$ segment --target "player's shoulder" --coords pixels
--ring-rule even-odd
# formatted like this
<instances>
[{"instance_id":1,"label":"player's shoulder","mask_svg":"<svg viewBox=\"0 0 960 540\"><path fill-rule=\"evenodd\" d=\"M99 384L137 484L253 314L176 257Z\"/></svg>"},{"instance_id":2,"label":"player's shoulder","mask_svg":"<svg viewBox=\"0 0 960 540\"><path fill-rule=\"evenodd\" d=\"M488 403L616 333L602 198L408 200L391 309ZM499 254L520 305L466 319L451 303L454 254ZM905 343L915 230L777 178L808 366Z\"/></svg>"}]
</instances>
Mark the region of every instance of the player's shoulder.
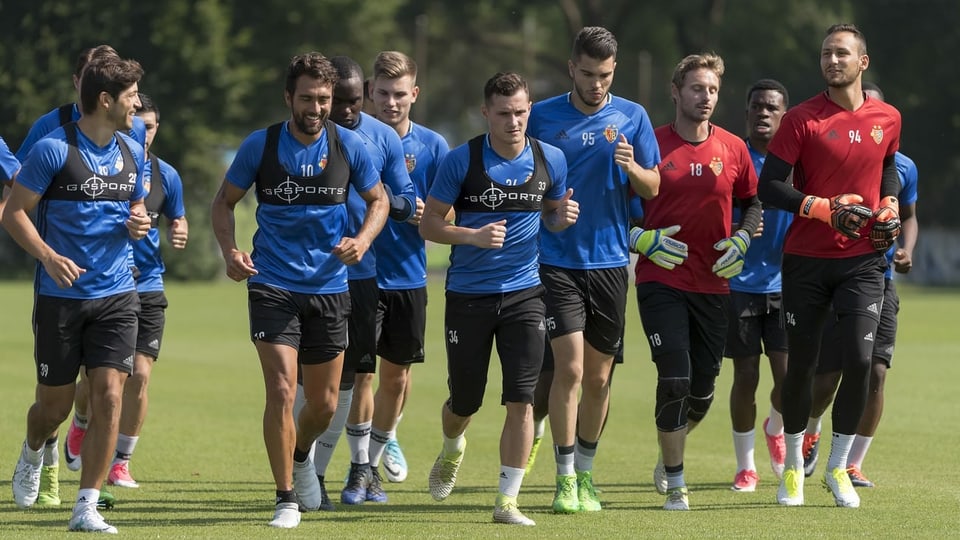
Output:
<instances>
[{"instance_id":1,"label":"player's shoulder","mask_svg":"<svg viewBox=\"0 0 960 540\"><path fill-rule=\"evenodd\" d=\"M658 140L663 140L677 135L671 123L667 123L654 128L654 134Z\"/></svg>"},{"instance_id":2,"label":"player's shoulder","mask_svg":"<svg viewBox=\"0 0 960 540\"><path fill-rule=\"evenodd\" d=\"M898 109L890 104L878 99L872 98L868 96L864 103L864 108L868 108L877 113L889 116L899 122L901 115Z\"/></svg>"},{"instance_id":3,"label":"player's shoulder","mask_svg":"<svg viewBox=\"0 0 960 540\"><path fill-rule=\"evenodd\" d=\"M737 135L722 127L714 124L711 124L713 128L713 136L725 145L735 148L739 150L741 149L746 152L747 148L745 141L741 136Z\"/></svg>"},{"instance_id":4,"label":"player's shoulder","mask_svg":"<svg viewBox=\"0 0 960 540\"><path fill-rule=\"evenodd\" d=\"M352 130L331 122L333 128L336 132L337 137L346 145L364 145L363 140L361 135Z\"/></svg>"},{"instance_id":5,"label":"player's shoulder","mask_svg":"<svg viewBox=\"0 0 960 540\"><path fill-rule=\"evenodd\" d=\"M138 158L141 162L145 162L145 156L144 149L141 143L128 134L121 131L117 131L116 134L119 139L124 143L134 156Z\"/></svg>"},{"instance_id":6,"label":"player's shoulder","mask_svg":"<svg viewBox=\"0 0 960 540\"><path fill-rule=\"evenodd\" d=\"M449 148L446 138L436 131L421 124L411 122L410 130L410 134L414 136L424 144L430 147L441 145L445 147Z\"/></svg>"},{"instance_id":7,"label":"player's shoulder","mask_svg":"<svg viewBox=\"0 0 960 540\"><path fill-rule=\"evenodd\" d=\"M555 161L559 161L566 162L566 157L563 151L559 148L551 144L540 139L533 138L539 143L545 158L548 162Z\"/></svg>"},{"instance_id":8,"label":"player's shoulder","mask_svg":"<svg viewBox=\"0 0 960 540\"><path fill-rule=\"evenodd\" d=\"M647 114L646 110L641 104L612 94L609 106L631 117L648 115Z\"/></svg>"},{"instance_id":9,"label":"player's shoulder","mask_svg":"<svg viewBox=\"0 0 960 540\"><path fill-rule=\"evenodd\" d=\"M175 167L165 160L159 157L154 156L157 161L158 168L160 171L161 175L165 178L179 177L179 173Z\"/></svg>"},{"instance_id":10,"label":"player's shoulder","mask_svg":"<svg viewBox=\"0 0 960 540\"><path fill-rule=\"evenodd\" d=\"M895 152L895 162L898 168L905 171L912 171L916 174L917 167L915 163L911 158L899 151Z\"/></svg>"},{"instance_id":11,"label":"player's shoulder","mask_svg":"<svg viewBox=\"0 0 960 540\"><path fill-rule=\"evenodd\" d=\"M535 102L531 110L531 115L542 115L548 112L566 108L569 103L569 94L565 93Z\"/></svg>"},{"instance_id":12,"label":"player's shoulder","mask_svg":"<svg viewBox=\"0 0 960 540\"><path fill-rule=\"evenodd\" d=\"M375 117L364 112L361 112L360 117L360 127L379 138L386 138L391 137L391 134L398 139L400 138L393 129L389 126Z\"/></svg>"}]
</instances>

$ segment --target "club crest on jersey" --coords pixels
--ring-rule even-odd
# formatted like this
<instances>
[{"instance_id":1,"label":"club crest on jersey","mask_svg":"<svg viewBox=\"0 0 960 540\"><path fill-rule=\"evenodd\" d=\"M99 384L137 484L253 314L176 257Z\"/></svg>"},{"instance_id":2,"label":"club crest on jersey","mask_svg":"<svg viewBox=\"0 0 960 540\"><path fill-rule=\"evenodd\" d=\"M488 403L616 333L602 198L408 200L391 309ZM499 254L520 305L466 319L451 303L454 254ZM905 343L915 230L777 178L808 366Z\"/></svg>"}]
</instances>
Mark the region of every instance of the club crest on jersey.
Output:
<instances>
[{"instance_id":1,"label":"club crest on jersey","mask_svg":"<svg viewBox=\"0 0 960 540\"><path fill-rule=\"evenodd\" d=\"M613 143L617 138L619 134L618 128L615 124L611 124L606 126L603 132L605 138L609 143Z\"/></svg>"},{"instance_id":2,"label":"club crest on jersey","mask_svg":"<svg viewBox=\"0 0 960 540\"><path fill-rule=\"evenodd\" d=\"M713 157L710 164L709 163L709 168L713 171L716 176L718 176L722 173L723 169L723 163L719 157Z\"/></svg>"},{"instance_id":3,"label":"club crest on jersey","mask_svg":"<svg viewBox=\"0 0 960 540\"><path fill-rule=\"evenodd\" d=\"M875 141L875 143L879 145L883 139L883 128L879 125L874 125L870 133L871 138Z\"/></svg>"},{"instance_id":4,"label":"club crest on jersey","mask_svg":"<svg viewBox=\"0 0 960 540\"><path fill-rule=\"evenodd\" d=\"M408 173L412 173L416 167L417 160L415 154L405 154L405 160L406 168Z\"/></svg>"},{"instance_id":5,"label":"club crest on jersey","mask_svg":"<svg viewBox=\"0 0 960 540\"><path fill-rule=\"evenodd\" d=\"M325 169L327 165L328 161L328 157L325 155L319 160L318 164L321 171Z\"/></svg>"}]
</instances>

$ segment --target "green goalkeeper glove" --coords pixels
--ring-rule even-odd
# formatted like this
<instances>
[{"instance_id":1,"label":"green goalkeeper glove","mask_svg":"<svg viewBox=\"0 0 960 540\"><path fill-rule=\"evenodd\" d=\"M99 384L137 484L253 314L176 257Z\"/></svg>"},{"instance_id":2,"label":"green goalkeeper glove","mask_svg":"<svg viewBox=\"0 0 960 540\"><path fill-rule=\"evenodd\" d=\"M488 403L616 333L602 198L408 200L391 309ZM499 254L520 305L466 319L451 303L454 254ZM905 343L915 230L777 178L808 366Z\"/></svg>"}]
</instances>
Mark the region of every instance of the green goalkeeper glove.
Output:
<instances>
[{"instance_id":1,"label":"green goalkeeper glove","mask_svg":"<svg viewBox=\"0 0 960 540\"><path fill-rule=\"evenodd\" d=\"M722 278L729 279L734 277L742 271L744 263L744 257L750 244L750 235L742 229L735 232L731 237L725 238L719 241L712 247L716 250L725 252L713 265L712 270L716 275Z\"/></svg>"},{"instance_id":2,"label":"green goalkeeper glove","mask_svg":"<svg viewBox=\"0 0 960 540\"><path fill-rule=\"evenodd\" d=\"M630 230L629 245L632 251L645 256L653 263L665 269L670 270L683 263L688 258L688 245L671 237L682 229L679 224L667 228L646 230L636 226Z\"/></svg>"}]
</instances>

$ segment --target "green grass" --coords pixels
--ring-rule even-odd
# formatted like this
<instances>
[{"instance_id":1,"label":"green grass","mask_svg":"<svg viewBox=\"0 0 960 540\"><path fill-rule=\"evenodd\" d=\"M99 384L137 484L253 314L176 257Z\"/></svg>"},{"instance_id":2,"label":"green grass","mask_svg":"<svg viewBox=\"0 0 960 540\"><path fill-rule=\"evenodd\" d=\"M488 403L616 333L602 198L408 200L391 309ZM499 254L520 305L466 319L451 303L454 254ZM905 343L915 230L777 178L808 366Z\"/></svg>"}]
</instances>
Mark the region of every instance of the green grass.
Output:
<instances>
[{"instance_id":1,"label":"green grass","mask_svg":"<svg viewBox=\"0 0 960 540\"><path fill-rule=\"evenodd\" d=\"M650 480L656 453L653 413L655 374L641 331L632 293L628 310L627 363L616 373L610 422L600 447L595 473L605 510L597 514L564 516L550 514L554 474L548 443L521 492L520 505L538 526L525 530L490 523L498 471L498 440L504 412L499 405L499 369L493 363L485 404L467 431L468 451L455 492L445 503L434 503L427 491L426 475L440 446L439 410L447 389L441 326L443 306L442 277L432 276L426 364L414 367L414 388L398 433L411 468L406 483L385 485L391 501L385 505L339 506L336 513L305 513L299 529L279 532L265 527L272 514L273 488L261 435L262 381L255 352L247 337L245 287L231 283L170 285L167 334L151 387L150 412L131 467L142 489L113 491L121 501L104 515L128 537L177 538L486 538L791 537L847 538L852 536L941 538L956 535L960 517L960 476L956 465L960 416L954 388L960 379L960 338L949 314L960 312L960 291L904 289L896 361L887 381L886 414L864 468L879 487L860 490L864 505L858 510L834 508L830 495L819 488L819 475L807 482L805 508L782 508L775 503L776 482L768 468L763 440L757 437L757 460L762 481L756 494L740 494L729 491L735 468L727 402L731 380L729 364L723 368L712 413L690 438L685 461L692 512L665 513ZM0 284L0 347L4 358L0 367L0 537L43 538L62 537L80 476L61 467L61 488L65 503L60 508L19 510L12 503L9 480L23 438L25 413L32 400L34 383L30 318L33 287L25 282ZM347 466L346 443L341 442L327 475L334 495ZM758 393L761 419L766 410L770 378L766 376Z\"/></svg>"}]
</instances>

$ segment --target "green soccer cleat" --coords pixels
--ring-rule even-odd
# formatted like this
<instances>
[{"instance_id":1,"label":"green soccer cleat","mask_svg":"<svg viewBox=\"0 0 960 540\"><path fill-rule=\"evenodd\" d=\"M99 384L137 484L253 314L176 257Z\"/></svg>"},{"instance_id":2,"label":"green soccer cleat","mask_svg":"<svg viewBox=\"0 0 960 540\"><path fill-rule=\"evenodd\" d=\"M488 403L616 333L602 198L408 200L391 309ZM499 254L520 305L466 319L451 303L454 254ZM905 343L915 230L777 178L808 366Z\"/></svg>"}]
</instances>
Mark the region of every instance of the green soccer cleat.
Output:
<instances>
[{"instance_id":1,"label":"green soccer cleat","mask_svg":"<svg viewBox=\"0 0 960 540\"><path fill-rule=\"evenodd\" d=\"M105 490L101 490L99 498L97 502L97 510L106 509L112 509L117 501L115 496Z\"/></svg>"},{"instance_id":2,"label":"green soccer cleat","mask_svg":"<svg viewBox=\"0 0 960 540\"><path fill-rule=\"evenodd\" d=\"M41 466L40 484L36 506L59 506L61 502L59 491L59 482L58 478L59 468L59 464L49 466Z\"/></svg>"},{"instance_id":3,"label":"green soccer cleat","mask_svg":"<svg viewBox=\"0 0 960 540\"><path fill-rule=\"evenodd\" d=\"M592 482L592 471L579 471L576 473L577 481L577 495L579 503L579 511L588 512L593 512L600 511L602 507Z\"/></svg>"},{"instance_id":4,"label":"green soccer cleat","mask_svg":"<svg viewBox=\"0 0 960 540\"><path fill-rule=\"evenodd\" d=\"M568 514L576 513L580 511L580 505L578 497L578 489L577 476L573 474L568 475L557 475L556 480L556 493L552 504L552 508L555 513Z\"/></svg>"}]
</instances>

